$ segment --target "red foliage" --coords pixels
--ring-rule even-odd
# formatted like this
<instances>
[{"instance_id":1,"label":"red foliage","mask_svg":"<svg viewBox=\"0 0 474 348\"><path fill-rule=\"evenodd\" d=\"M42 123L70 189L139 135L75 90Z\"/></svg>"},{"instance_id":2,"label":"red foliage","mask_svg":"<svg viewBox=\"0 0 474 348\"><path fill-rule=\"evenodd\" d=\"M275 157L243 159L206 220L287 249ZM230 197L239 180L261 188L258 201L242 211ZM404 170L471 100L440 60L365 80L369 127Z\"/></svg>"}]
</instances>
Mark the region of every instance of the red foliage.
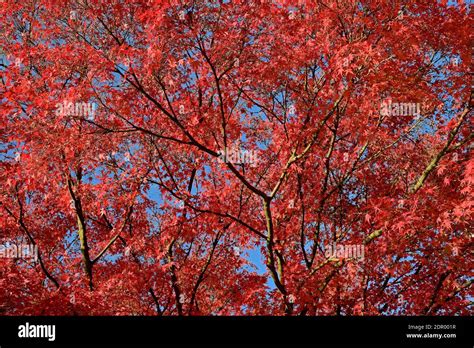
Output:
<instances>
[{"instance_id":1,"label":"red foliage","mask_svg":"<svg viewBox=\"0 0 474 348\"><path fill-rule=\"evenodd\" d=\"M473 168L470 69L472 14L465 5L433 1L301 1L296 5L266 1L194 1L187 4L156 1L7 1L2 2L0 43L4 53L1 69L1 154L0 227L2 242L37 246L38 258L1 257L0 309L3 314L92 315L288 315L470 314L472 291ZM265 270L257 269L259 261L248 253L260 254Z\"/></svg>"}]
</instances>

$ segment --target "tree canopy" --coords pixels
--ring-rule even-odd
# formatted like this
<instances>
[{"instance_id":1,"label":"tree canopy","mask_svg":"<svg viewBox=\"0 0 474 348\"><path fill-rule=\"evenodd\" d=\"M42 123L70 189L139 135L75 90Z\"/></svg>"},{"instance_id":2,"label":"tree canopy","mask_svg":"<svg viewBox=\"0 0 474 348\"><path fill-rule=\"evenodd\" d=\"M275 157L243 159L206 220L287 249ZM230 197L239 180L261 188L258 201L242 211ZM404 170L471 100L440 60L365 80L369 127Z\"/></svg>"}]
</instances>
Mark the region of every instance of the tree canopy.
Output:
<instances>
[{"instance_id":1,"label":"tree canopy","mask_svg":"<svg viewBox=\"0 0 474 348\"><path fill-rule=\"evenodd\" d=\"M5 0L1 8L1 75L0 236L5 248L11 244L36 246L37 257L0 258L0 310L3 314L92 315L431 315L472 313L472 254L474 161L472 151L472 11L467 4L433 0L407 1L237 1L80 1Z\"/></svg>"}]
</instances>

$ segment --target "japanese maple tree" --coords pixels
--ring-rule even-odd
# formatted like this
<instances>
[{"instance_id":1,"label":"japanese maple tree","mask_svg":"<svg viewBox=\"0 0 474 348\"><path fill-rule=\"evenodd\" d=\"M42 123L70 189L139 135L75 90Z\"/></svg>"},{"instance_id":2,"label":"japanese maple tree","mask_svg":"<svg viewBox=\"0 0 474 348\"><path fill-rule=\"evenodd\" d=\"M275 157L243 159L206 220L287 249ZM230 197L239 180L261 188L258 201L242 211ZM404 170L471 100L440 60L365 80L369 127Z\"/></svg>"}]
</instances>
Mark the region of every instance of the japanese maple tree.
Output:
<instances>
[{"instance_id":1,"label":"japanese maple tree","mask_svg":"<svg viewBox=\"0 0 474 348\"><path fill-rule=\"evenodd\" d=\"M0 312L5 315L409 315L472 314L473 145L471 58L473 16L468 4L435 0L403 1L178 1L79 1L9 0L1 2L1 135L0 238L3 245L24 244L36 246L37 257L0 257ZM353 245L363 253L347 255Z\"/></svg>"}]
</instances>

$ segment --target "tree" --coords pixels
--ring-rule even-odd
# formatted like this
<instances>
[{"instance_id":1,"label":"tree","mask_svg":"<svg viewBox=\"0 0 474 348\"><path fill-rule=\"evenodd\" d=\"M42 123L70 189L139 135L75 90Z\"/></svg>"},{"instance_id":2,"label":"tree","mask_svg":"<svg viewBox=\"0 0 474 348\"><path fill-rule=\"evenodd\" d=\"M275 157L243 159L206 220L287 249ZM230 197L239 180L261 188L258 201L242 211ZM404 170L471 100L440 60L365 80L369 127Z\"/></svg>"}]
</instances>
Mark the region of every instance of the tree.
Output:
<instances>
[{"instance_id":1,"label":"tree","mask_svg":"<svg viewBox=\"0 0 474 348\"><path fill-rule=\"evenodd\" d=\"M433 1L299 1L296 5L285 2L255 1L130 2L68 1L63 7L46 0L5 1L2 5L1 131L2 145L0 212L4 251L13 244L36 246L37 257L2 257L0 296L4 314L125 315L309 315L472 314L472 234L474 163L472 156L472 91L469 83L472 16L468 5ZM259 259L248 255L259 253L265 272L258 271Z\"/></svg>"}]
</instances>

